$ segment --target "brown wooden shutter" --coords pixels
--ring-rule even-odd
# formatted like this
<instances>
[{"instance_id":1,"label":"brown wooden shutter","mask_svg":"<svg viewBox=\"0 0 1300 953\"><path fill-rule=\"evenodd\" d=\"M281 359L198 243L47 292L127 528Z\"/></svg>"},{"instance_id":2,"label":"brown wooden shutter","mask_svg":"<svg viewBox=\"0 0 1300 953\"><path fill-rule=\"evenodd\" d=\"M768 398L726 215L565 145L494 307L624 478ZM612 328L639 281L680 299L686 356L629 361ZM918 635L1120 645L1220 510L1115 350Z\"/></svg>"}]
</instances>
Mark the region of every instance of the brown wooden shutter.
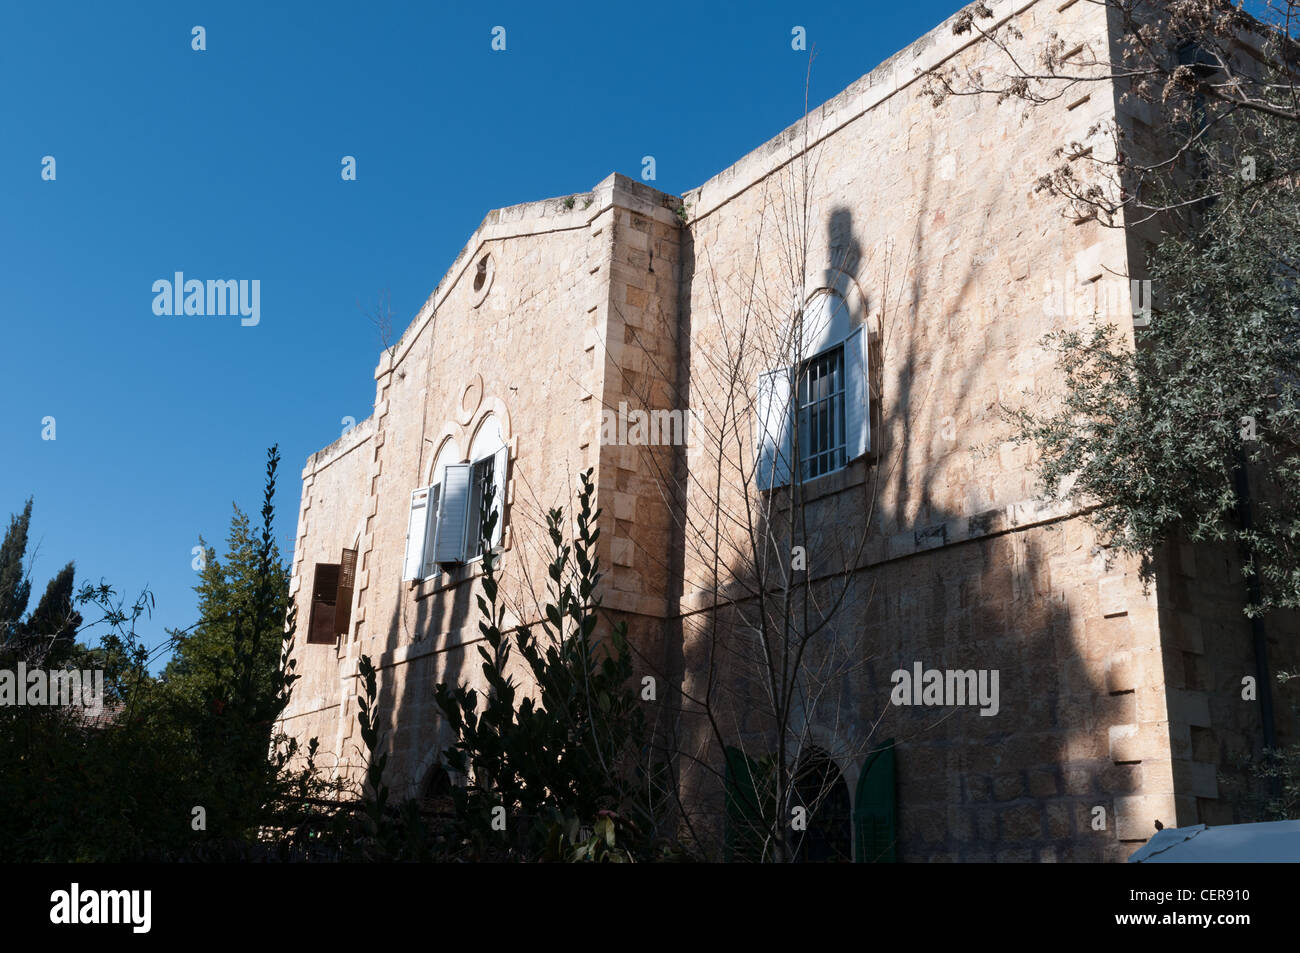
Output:
<instances>
[{"instance_id":1,"label":"brown wooden shutter","mask_svg":"<svg viewBox=\"0 0 1300 953\"><path fill-rule=\"evenodd\" d=\"M346 639L349 631L351 609L354 591L357 557L357 550L345 548L342 552L337 586L335 616L335 631Z\"/></svg>"},{"instance_id":2,"label":"brown wooden shutter","mask_svg":"<svg viewBox=\"0 0 1300 953\"><path fill-rule=\"evenodd\" d=\"M308 643L334 643L336 638L335 627L336 602L340 575L340 564L316 563L315 568L312 595L312 603L308 634Z\"/></svg>"}]
</instances>

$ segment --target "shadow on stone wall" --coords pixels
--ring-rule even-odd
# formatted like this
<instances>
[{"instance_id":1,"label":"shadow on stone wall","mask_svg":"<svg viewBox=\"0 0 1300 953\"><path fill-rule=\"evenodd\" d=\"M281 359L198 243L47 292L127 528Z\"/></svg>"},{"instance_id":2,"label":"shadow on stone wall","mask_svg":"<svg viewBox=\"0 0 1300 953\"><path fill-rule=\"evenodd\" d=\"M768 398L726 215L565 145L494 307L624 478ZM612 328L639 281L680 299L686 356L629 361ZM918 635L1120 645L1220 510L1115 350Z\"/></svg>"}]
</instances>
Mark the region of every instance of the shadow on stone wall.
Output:
<instances>
[{"instance_id":1,"label":"shadow on stone wall","mask_svg":"<svg viewBox=\"0 0 1300 953\"><path fill-rule=\"evenodd\" d=\"M862 665L845 669L832 719L814 711L801 740L827 748L851 790L867 751L884 739L894 738L898 763L899 859L980 861L1119 860L1136 847L1116 840L1115 801L1139 790L1141 765L1111 763L1107 726L1135 721L1133 693L1110 695L1101 663L1108 646L1089 646L1073 613L1095 582L1052 579L1052 565L1073 566L1072 579L1090 559L1078 521L1058 521L1019 530L1009 525L1005 508L973 513L952 508L951 501L979 499L934 482L962 471L934 465L947 454L962 453L960 441L941 447L942 416L973 417L994 411L974 404L980 375L995 374L1010 349L1037 346L1037 333L1017 341L998 320L985 324L982 346L966 347L971 331L958 326L964 301L994 278L974 256L956 282L948 320L948 353L976 356L956 367L928 367L931 387L943 385L945 400L914 392L922 370L935 359L933 330L912 321L914 302L937 300L921 288L920 268L910 268L910 295L894 311L890 337L872 356L882 382L896 379L896 393L876 392L883 414L873 423L880 454L856 483L807 505L817 531L806 538L809 553L839 553L838 572L861 550L858 570L813 590L841 589L842 604L819 637L828 647L838 640L862 651ZM719 832L722 798L722 752L699 710L701 675L722 651L738 659L736 612L726 611L727 637L709 637L700 621L670 620L663 668L682 712L677 744L708 748L707 764L682 763L680 785L706 805L700 829ZM919 665L924 669L998 672L997 714L981 715L976 707L892 705L893 673ZM740 710L723 713L749 753L775 750L774 738L752 719L755 704L770 696L761 667L719 680ZM854 270L862 257L848 206L836 206L829 216L830 269ZM927 262L928 172L908 263ZM682 323L690 329L690 288L696 264L693 242L683 242ZM757 592L755 565L741 559L727 572ZM963 474L968 481L993 479L976 460ZM1006 305L1020 311L1041 306L1037 301L1011 300ZM680 517L675 547L691 545ZM683 361L690 362L690 334L683 334ZM989 197L990 204L1006 200L999 185ZM873 514L862 540L864 513ZM864 313L888 302L868 301Z\"/></svg>"},{"instance_id":2,"label":"shadow on stone wall","mask_svg":"<svg viewBox=\"0 0 1300 953\"><path fill-rule=\"evenodd\" d=\"M442 759L442 752L454 742L433 697L434 686L441 681L455 686L463 680L479 682L473 675L480 668L477 654L479 610L473 597L478 587L473 581L457 584L416 601L404 586L390 611L383 658L389 666L404 650L409 661L384 670L379 689L383 728L391 744L390 775L394 797L424 797ZM466 638L466 630L474 632L467 642L448 645L450 637ZM403 667L408 670L394 677Z\"/></svg>"},{"instance_id":3,"label":"shadow on stone wall","mask_svg":"<svg viewBox=\"0 0 1300 953\"><path fill-rule=\"evenodd\" d=\"M855 655L835 675L833 713L819 703L807 708L805 741L827 751L851 791L867 751L887 737L896 741L900 860L1119 860L1131 850L1115 838L1115 800L1138 791L1142 765L1111 763L1107 728L1135 721L1133 693L1110 695L1101 664L1111 645L1090 645L1074 612L1087 603L1086 535L1075 521L1046 522L1023 530L1008 523L1006 510L953 505L980 500L981 492L958 492L937 480L992 481L979 462L939 467L963 451L960 440L944 442L942 417L984 418L993 408L974 405L1013 349L1037 346L1037 333L1019 340L1006 331L1023 323L988 321L980 344L970 344L971 329L960 327L964 303L999 280L974 253L952 282L944 353L973 356L954 367L936 367L935 325L913 321L913 302L940 300L935 290L920 286L933 214L926 201L932 172L927 166L913 231L905 298L887 314L889 333L872 355L881 414L872 423L879 450L875 462L851 464L846 486L810 504L814 532L806 538L814 574L830 573L811 590L836 597L815 651L828 658L848 645ZM410 794L419 794L449 739L432 698L435 682L477 681L477 613L473 583L462 583L416 601L403 585L390 609L382 644L379 710L392 753L391 776L410 779ZM641 662L674 689L661 703L682 716L671 719L682 791L697 800L702 831L719 831L722 798L721 752L699 719L697 683L718 643L698 638L701 615L687 620L668 614L661 649ZM975 706L891 705L894 672L911 672L918 663L924 669L998 672L998 712L984 717ZM682 407L693 406L691 288L698 277L694 234L682 229L676 397ZM679 605L688 543L685 518L686 457L679 447L665 491L676 534L668 556L667 604ZM737 669L739 639L726 635L732 668L719 683L744 710L728 712L745 747L774 744L752 716L764 687ZM850 206L836 205L828 217L829 270L868 270ZM754 567L734 560L724 574L755 586ZM1004 305L1019 314L1039 302L1008 299ZM413 659L400 679L391 665L404 654ZM1000 182L987 198L991 205L1008 199ZM468 633L468 644L447 646L448 633ZM1096 808L1104 809L1105 830L1093 830ZM885 301L866 301L863 313L891 306ZM929 376L927 390L917 394L918 379ZM964 245L979 250L981 234ZM1068 571L1053 580L1054 564Z\"/></svg>"}]
</instances>

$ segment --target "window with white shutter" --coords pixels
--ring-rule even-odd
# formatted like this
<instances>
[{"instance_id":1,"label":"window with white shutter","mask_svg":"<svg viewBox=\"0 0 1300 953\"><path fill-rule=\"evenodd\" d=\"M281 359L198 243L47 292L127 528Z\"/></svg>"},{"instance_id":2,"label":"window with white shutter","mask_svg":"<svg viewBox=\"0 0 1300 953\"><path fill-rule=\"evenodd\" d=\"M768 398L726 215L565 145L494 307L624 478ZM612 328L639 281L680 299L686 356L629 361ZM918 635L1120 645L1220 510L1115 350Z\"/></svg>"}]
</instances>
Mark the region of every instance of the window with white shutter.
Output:
<instances>
[{"instance_id":1,"label":"window with white shutter","mask_svg":"<svg viewBox=\"0 0 1300 953\"><path fill-rule=\"evenodd\" d=\"M473 462L470 503L467 522L468 526L466 538L466 562L482 555L483 543L482 537L483 529L483 507L487 489L493 484L494 455Z\"/></svg>"},{"instance_id":2,"label":"window with white shutter","mask_svg":"<svg viewBox=\"0 0 1300 953\"><path fill-rule=\"evenodd\" d=\"M426 539L430 518L436 511L429 506L431 486L412 491L409 512L403 578L406 581L422 578L425 561Z\"/></svg>"},{"instance_id":3,"label":"window with white shutter","mask_svg":"<svg viewBox=\"0 0 1300 953\"><path fill-rule=\"evenodd\" d=\"M808 480L845 466L845 420L844 347L835 347L806 362L800 369L798 384L797 411L797 448L800 459L802 479Z\"/></svg>"},{"instance_id":4,"label":"window with white shutter","mask_svg":"<svg viewBox=\"0 0 1300 953\"><path fill-rule=\"evenodd\" d=\"M441 495L441 483L429 487L429 499L428 506L429 518L426 526L423 545L423 556L422 577L426 578L437 573L438 569L436 560L434 559L439 507Z\"/></svg>"},{"instance_id":5,"label":"window with white shutter","mask_svg":"<svg viewBox=\"0 0 1300 953\"><path fill-rule=\"evenodd\" d=\"M469 561L481 557L483 550L483 522L485 503L488 511L495 512L496 518L489 544L495 551L502 543L506 518L506 494L509 451L503 437L499 421L494 414L488 414L478 427L471 445L469 458L472 468L471 487L465 543L465 560ZM489 488L492 492L490 498L486 497Z\"/></svg>"},{"instance_id":6,"label":"window with white shutter","mask_svg":"<svg viewBox=\"0 0 1300 953\"><path fill-rule=\"evenodd\" d=\"M439 502L438 521L435 538L434 559L439 563L464 561L468 511L471 492L471 463L449 464L445 469Z\"/></svg>"},{"instance_id":7,"label":"window with white shutter","mask_svg":"<svg viewBox=\"0 0 1300 953\"><path fill-rule=\"evenodd\" d=\"M494 549L500 546L504 538L506 495L508 475L509 448L503 444L496 452L493 466L494 482L494 497L492 507L497 514L497 518L492 539L492 545Z\"/></svg>"},{"instance_id":8,"label":"window with white shutter","mask_svg":"<svg viewBox=\"0 0 1300 953\"><path fill-rule=\"evenodd\" d=\"M472 488L468 521L466 556L467 561L481 556L483 552L483 519L485 515L484 501L488 490L492 491L486 510L495 513L496 517L489 543L493 551L499 547L503 538L505 507L506 470L508 463L508 447L502 446L492 454L473 462Z\"/></svg>"},{"instance_id":9,"label":"window with white shutter","mask_svg":"<svg viewBox=\"0 0 1300 953\"><path fill-rule=\"evenodd\" d=\"M859 327L849 335L844 344L846 442L846 462L867 454L871 448L870 421L870 387L869 344L868 334L863 327Z\"/></svg>"},{"instance_id":10,"label":"window with white shutter","mask_svg":"<svg viewBox=\"0 0 1300 953\"><path fill-rule=\"evenodd\" d=\"M499 546L503 538L508 450L502 438L500 427L493 415L488 415L477 431L468 462L451 463L457 451L453 440L445 441L435 461L432 486L413 492L408 530L404 579L422 579L436 574L440 565L467 562L481 555L481 511L485 491L490 485L493 491L490 507L498 514L491 541L493 548Z\"/></svg>"},{"instance_id":11,"label":"window with white shutter","mask_svg":"<svg viewBox=\"0 0 1300 953\"><path fill-rule=\"evenodd\" d=\"M820 291L806 305L802 358L794 367L774 369L758 379L755 410L757 435L757 486L764 490L789 485L795 471L805 481L841 469L870 451L870 385L867 331L861 325L853 329L842 298L832 292Z\"/></svg>"},{"instance_id":12,"label":"window with white shutter","mask_svg":"<svg viewBox=\"0 0 1300 953\"><path fill-rule=\"evenodd\" d=\"M338 576L334 626L335 632L346 639L350 628L352 603L354 598L358 550L345 548L342 552Z\"/></svg>"},{"instance_id":13,"label":"window with white shutter","mask_svg":"<svg viewBox=\"0 0 1300 953\"><path fill-rule=\"evenodd\" d=\"M758 380L756 410L757 444L757 479L759 488L764 490L789 484L791 468L791 400L790 373L787 368L763 374Z\"/></svg>"}]
</instances>

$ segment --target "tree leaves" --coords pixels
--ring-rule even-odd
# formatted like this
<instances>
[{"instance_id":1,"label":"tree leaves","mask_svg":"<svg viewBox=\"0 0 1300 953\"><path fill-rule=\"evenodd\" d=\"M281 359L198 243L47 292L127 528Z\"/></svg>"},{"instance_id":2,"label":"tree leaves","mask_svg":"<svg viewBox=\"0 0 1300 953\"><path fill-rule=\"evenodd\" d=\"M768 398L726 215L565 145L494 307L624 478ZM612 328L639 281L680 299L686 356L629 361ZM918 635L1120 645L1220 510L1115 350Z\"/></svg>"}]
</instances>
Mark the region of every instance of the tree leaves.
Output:
<instances>
[{"instance_id":1,"label":"tree leaves","mask_svg":"<svg viewBox=\"0 0 1300 953\"><path fill-rule=\"evenodd\" d=\"M1002 410L1017 443L1031 443L1040 451L1036 466L1041 486L1051 496L1073 495L1096 508L1090 515L1106 545L1139 556L1149 578L1159 546L1171 539L1236 542L1247 557L1244 571L1264 583L1258 603L1247 607L1249 613L1300 606L1300 547L1295 527L1300 525L1300 303L1296 271L1300 258L1300 201L1294 188L1281 187L1269 157L1300 155L1300 133L1294 124L1258 114L1238 117L1218 131L1225 139L1203 149L1196 160L1204 175L1191 184L1205 190L1207 177L1219 199L1199 206L1194 228L1168 232L1151 254L1150 269L1157 306L1149 326L1136 328L1134 347L1114 324L1056 333L1046 338L1065 384L1052 405L1042 400ZM1246 182L1236 171L1240 153L1260 156L1259 178ZM1249 487L1254 528L1241 521L1244 488Z\"/></svg>"},{"instance_id":2,"label":"tree leaves","mask_svg":"<svg viewBox=\"0 0 1300 953\"><path fill-rule=\"evenodd\" d=\"M629 685L634 670L622 624L613 629L602 658L598 661L594 639L599 621L599 600L592 597L601 576L594 548L598 535L591 503L595 490L589 471L582 474L573 540L564 538L564 512L556 507L546 514L551 551L547 574L550 581L539 638L527 625L503 633L504 608L498 605L495 558L484 559L484 596L478 600L485 645L479 647L483 676L489 688L479 712L480 697L467 686L436 685L433 696L457 740L444 754L445 762L464 777L465 785L452 790L463 839L480 857L603 860L626 860L647 849L654 830L652 807L646 800L638 763L647 738L645 721L636 695ZM531 677L530 691L515 704L516 685L504 672L513 647ZM615 818L620 818L631 840L626 848L616 848ZM505 832L492 826L493 808L504 807L508 819ZM579 836L583 821L594 823L596 833L585 839Z\"/></svg>"}]
</instances>

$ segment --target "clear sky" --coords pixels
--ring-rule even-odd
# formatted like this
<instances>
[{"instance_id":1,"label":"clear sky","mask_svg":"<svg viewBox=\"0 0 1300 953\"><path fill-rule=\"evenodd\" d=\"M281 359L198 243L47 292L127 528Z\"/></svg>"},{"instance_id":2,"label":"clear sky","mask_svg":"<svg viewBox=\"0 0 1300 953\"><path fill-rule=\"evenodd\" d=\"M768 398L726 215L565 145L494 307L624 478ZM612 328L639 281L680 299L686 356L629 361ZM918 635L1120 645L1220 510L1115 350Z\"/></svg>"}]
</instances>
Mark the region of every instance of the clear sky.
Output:
<instances>
[{"instance_id":1,"label":"clear sky","mask_svg":"<svg viewBox=\"0 0 1300 953\"><path fill-rule=\"evenodd\" d=\"M0 519L33 495L34 603L55 571L73 558L81 581L105 581L132 595L148 584L158 608L144 629L147 645L196 620L192 552L201 534L221 550L234 502L257 518L267 446L278 442L282 455L277 534L290 557L305 458L371 412L380 340L366 314L388 289L397 333L410 321L489 209L588 190L613 171L640 178L643 155L656 157L656 187L677 194L703 182L802 116L807 54L791 50L792 28L802 25L815 51L810 102L821 103L962 7L956 0L769 3L660 0L654 3L157 2L7 3L0 6L0 376ZM245 327L238 316L155 315L153 283L180 271L188 278L259 280L259 321ZM356 159L356 181L341 179L343 156ZM195 25L206 28L205 51L191 49ZM505 51L491 49L495 26L505 27Z\"/></svg>"}]
</instances>

